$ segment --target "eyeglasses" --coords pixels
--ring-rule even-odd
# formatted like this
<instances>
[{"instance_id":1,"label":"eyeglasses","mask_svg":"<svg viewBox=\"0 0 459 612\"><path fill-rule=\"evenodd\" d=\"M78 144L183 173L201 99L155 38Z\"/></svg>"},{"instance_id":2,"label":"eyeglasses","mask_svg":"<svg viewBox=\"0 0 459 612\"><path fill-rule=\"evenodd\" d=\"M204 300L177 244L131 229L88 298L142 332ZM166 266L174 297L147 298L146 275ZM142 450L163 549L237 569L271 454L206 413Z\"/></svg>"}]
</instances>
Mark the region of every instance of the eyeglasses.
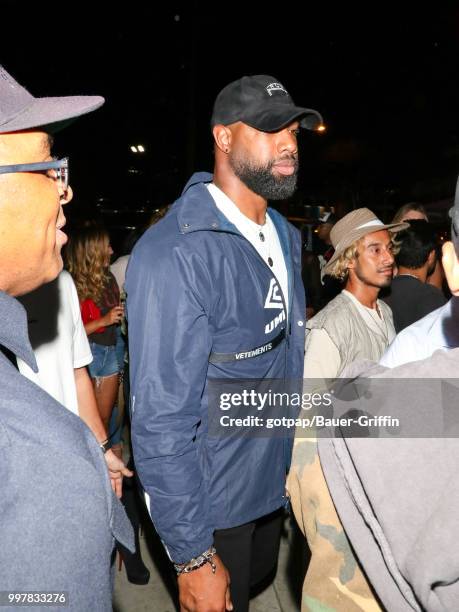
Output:
<instances>
[{"instance_id":1,"label":"eyeglasses","mask_svg":"<svg viewBox=\"0 0 459 612\"><path fill-rule=\"evenodd\" d=\"M46 162L10 165L0 165L0 174L30 172L45 172L48 177L56 181L58 185L58 189L63 192L67 192L69 185L69 157L60 159L52 158L54 159Z\"/></svg>"}]
</instances>

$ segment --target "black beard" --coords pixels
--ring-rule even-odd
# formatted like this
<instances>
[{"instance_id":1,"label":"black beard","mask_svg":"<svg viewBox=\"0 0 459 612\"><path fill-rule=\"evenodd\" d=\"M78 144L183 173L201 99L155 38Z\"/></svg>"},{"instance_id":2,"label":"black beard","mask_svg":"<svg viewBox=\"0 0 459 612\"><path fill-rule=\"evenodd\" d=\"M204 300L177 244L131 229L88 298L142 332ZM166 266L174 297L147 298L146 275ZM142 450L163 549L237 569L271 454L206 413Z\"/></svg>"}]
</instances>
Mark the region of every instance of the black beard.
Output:
<instances>
[{"instance_id":1,"label":"black beard","mask_svg":"<svg viewBox=\"0 0 459 612\"><path fill-rule=\"evenodd\" d=\"M236 159L230 156L229 162L236 176L253 192L267 200L284 200L292 196L296 189L297 181L297 170L298 172L297 160L295 160L296 166L293 175L276 177L272 171L275 162L270 162L265 166L257 166L249 161Z\"/></svg>"}]
</instances>

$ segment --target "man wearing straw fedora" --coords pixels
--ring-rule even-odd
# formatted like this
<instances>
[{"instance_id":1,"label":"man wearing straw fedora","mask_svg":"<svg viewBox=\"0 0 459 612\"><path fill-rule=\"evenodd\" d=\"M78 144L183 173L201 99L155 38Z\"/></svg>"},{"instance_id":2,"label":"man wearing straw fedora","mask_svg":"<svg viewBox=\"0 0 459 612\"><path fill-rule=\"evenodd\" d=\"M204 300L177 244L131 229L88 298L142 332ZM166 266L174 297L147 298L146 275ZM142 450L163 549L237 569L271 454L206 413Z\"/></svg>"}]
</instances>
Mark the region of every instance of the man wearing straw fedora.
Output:
<instances>
[{"instance_id":1,"label":"man wearing straw fedora","mask_svg":"<svg viewBox=\"0 0 459 612\"><path fill-rule=\"evenodd\" d=\"M381 289L390 285L393 273L394 259L393 234L408 226L402 223L385 225L368 208L360 208L349 213L334 225L330 236L335 252L325 267L325 272L343 282L345 288L330 303L307 323L307 331L304 374L307 385L320 387L324 380L337 378L346 367L357 360L368 359L378 361L395 335L391 309L377 297ZM312 555L303 587L302 609L306 611L323 606L348 612L380 609L351 549L329 494L318 457L316 440L306 436L301 429L297 429L291 467L287 484L295 517L308 542Z\"/></svg>"},{"instance_id":2,"label":"man wearing straw fedora","mask_svg":"<svg viewBox=\"0 0 459 612\"><path fill-rule=\"evenodd\" d=\"M349 438L341 430L339 436L321 437L318 443L320 463L331 496L353 550L384 609L405 612L416 610L457 610L459 599L459 553L456 534L459 530L459 482L457 476L459 469L459 413L457 409L459 354L457 340L459 285L459 181L454 204L451 210L451 241L444 243L442 261L452 298L447 306L437 310L434 319L429 315L411 336L404 334L405 341L413 342L411 358L401 355L398 367L386 368L376 364L359 363L346 370L344 389L364 384L374 392L365 395L365 410L371 405L380 413L400 417L400 436L380 431L377 439ZM335 610L353 610L357 608L333 606Z\"/></svg>"},{"instance_id":3,"label":"man wearing straw fedora","mask_svg":"<svg viewBox=\"0 0 459 612\"><path fill-rule=\"evenodd\" d=\"M406 224L395 224L385 225L366 207L351 212L334 225L330 236L335 252L324 268L326 273L344 283L344 290L308 322L304 373L307 378L333 378L339 375L345 366L360 358L378 360L395 335L391 311L384 302L377 299L381 289L390 285L393 274L394 258L392 234L404 228Z\"/></svg>"}]
</instances>

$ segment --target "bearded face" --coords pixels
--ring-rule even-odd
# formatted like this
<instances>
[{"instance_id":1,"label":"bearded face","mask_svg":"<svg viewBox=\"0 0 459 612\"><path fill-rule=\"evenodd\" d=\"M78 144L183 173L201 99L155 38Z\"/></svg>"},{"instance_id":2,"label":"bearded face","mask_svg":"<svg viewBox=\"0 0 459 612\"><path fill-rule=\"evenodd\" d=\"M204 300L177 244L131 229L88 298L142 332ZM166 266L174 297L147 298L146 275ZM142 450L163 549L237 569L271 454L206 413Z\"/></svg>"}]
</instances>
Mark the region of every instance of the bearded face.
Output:
<instances>
[{"instance_id":1,"label":"bearded face","mask_svg":"<svg viewBox=\"0 0 459 612\"><path fill-rule=\"evenodd\" d=\"M250 190L267 200L283 200L292 196L296 189L298 172L298 159L296 155L290 154L285 154L277 159L273 159L265 164L259 163L249 158L234 154L230 154L229 158L229 162L234 173Z\"/></svg>"}]
</instances>

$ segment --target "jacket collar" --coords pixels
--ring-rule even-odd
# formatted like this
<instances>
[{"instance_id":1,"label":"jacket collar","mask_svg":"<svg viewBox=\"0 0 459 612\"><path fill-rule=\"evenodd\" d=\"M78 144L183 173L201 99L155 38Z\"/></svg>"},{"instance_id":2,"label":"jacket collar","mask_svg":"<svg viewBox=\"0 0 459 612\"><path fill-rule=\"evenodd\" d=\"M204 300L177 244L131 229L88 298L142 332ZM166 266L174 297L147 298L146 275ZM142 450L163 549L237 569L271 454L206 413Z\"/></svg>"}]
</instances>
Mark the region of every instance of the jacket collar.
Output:
<instances>
[{"instance_id":1,"label":"jacket collar","mask_svg":"<svg viewBox=\"0 0 459 612\"><path fill-rule=\"evenodd\" d=\"M206 186L213 181L212 173L200 172L194 174L190 179L183 190L181 198L174 205L177 209L177 216L180 232L184 234L202 230L231 231L240 234L234 225L220 212ZM269 206L267 211L273 221L279 236L284 255L290 255L290 245L287 225L283 216Z\"/></svg>"},{"instance_id":2,"label":"jacket collar","mask_svg":"<svg viewBox=\"0 0 459 612\"><path fill-rule=\"evenodd\" d=\"M0 344L12 351L16 356L21 358L34 372L38 372L37 363L29 339L28 335L27 316L24 307L13 297L0 290Z\"/></svg>"},{"instance_id":3,"label":"jacket collar","mask_svg":"<svg viewBox=\"0 0 459 612\"><path fill-rule=\"evenodd\" d=\"M202 230L223 230L222 224L225 218L218 214L218 210L206 186L208 183L212 182L213 175L209 173L201 172L193 175L186 185L179 200L174 205L177 209L177 218L180 232L184 234Z\"/></svg>"},{"instance_id":4,"label":"jacket collar","mask_svg":"<svg viewBox=\"0 0 459 612\"><path fill-rule=\"evenodd\" d=\"M205 230L230 232L240 234L239 230L220 212L206 186L213 180L213 174L201 172L193 175L185 186L181 197L174 205L177 209L177 218L179 229L182 234ZM291 261L292 256L290 244L290 237L287 223L282 215L273 209L268 207L267 212L271 218L276 228L285 260L288 278L288 311L290 311L292 298L293 276Z\"/></svg>"}]
</instances>

